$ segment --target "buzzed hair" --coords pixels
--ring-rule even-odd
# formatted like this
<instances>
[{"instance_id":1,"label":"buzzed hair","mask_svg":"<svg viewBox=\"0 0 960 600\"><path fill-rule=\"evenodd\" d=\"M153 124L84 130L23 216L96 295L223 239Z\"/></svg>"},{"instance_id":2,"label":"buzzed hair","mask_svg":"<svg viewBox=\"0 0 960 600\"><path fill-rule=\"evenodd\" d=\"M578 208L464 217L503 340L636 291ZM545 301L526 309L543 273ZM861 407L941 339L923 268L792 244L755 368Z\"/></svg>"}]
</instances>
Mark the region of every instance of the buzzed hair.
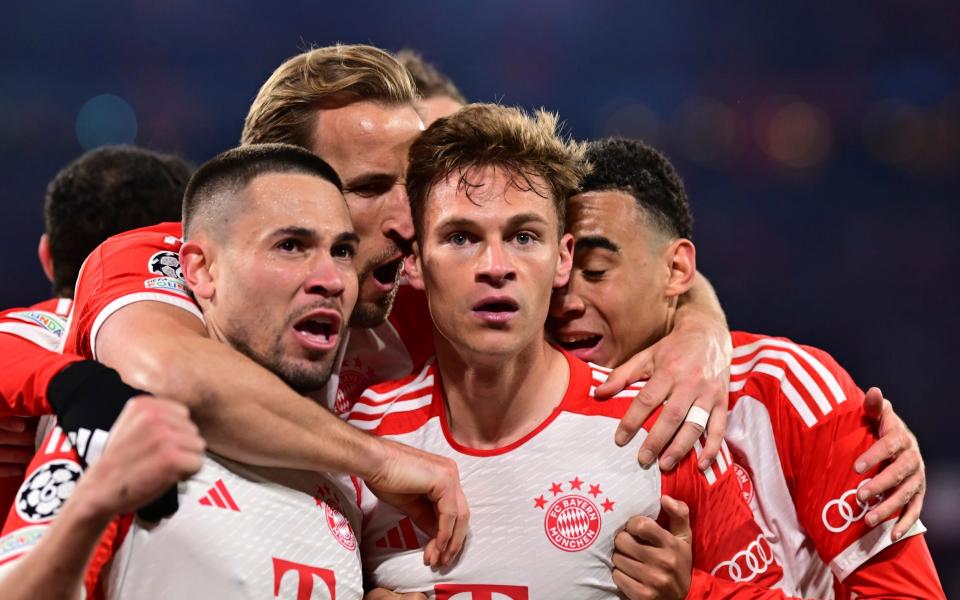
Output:
<instances>
[{"instance_id":1,"label":"buzzed hair","mask_svg":"<svg viewBox=\"0 0 960 600\"><path fill-rule=\"evenodd\" d=\"M692 216L684 184L674 167L665 155L641 141L621 138L612 138L590 142L587 146L586 157L593 169L582 181L580 192L584 193L596 191L621 191L633 197L642 213L649 217L652 226L660 232L673 237L692 239Z\"/></svg>"},{"instance_id":2,"label":"buzzed hair","mask_svg":"<svg viewBox=\"0 0 960 600\"><path fill-rule=\"evenodd\" d=\"M227 220L229 213L239 209L223 202L236 196L256 177L269 173L298 173L316 176L330 182L342 193L341 181L332 167L313 153L299 147L287 144L255 144L232 149L218 155L201 166L194 174L187 185L183 200L182 215L184 238L190 239L198 227L209 227Z\"/></svg>"},{"instance_id":3,"label":"buzzed hair","mask_svg":"<svg viewBox=\"0 0 960 600\"><path fill-rule=\"evenodd\" d=\"M470 191L474 184L467 180L472 168L485 166L502 167L512 176L511 184L523 190L530 190L555 203L561 233L564 226L566 201L579 187L581 179L589 167L584 160L583 146L561 134L556 115L541 109L531 115L518 108L492 104L469 104L455 114L436 120L411 146L407 185L413 219L418 239L422 239L423 218L427 198L433 186L454 173L459 177L458 186ZM541 178L547 187L535 185L533 178Z\"/></svg>"},{"instance_id":4,"label":"buzzed hair","mask_svg":"<svg viewBox=\"0 0 960 600\"><path fill-rule=\"evenodd\" d=\"M368 100L390 105L405 104L414 105L417 98L416 87L407 69L389 52L367 45L337 45L310 49L291 58L278 67L261 87L245 119L241 140L241 144L286 143L310 149L314 146L313 125L317 110L341 107L354 102Z\"/></svg>"},{"instance_id":5,"label":"buzzed hair","mask_svg":"<svg viewBox=\"0 0 960 600\"><path fill-rule=\"evenodd\" d=\"M438 70L435 65L424 60L421 54L413 49L406 48L398 51L396 55L397 60L409 71L416 85L417 92L421 98L426 99L438 97L447 97L461 104L467 104L466 99L450 78Z\"/></svg>"}]
</instances>

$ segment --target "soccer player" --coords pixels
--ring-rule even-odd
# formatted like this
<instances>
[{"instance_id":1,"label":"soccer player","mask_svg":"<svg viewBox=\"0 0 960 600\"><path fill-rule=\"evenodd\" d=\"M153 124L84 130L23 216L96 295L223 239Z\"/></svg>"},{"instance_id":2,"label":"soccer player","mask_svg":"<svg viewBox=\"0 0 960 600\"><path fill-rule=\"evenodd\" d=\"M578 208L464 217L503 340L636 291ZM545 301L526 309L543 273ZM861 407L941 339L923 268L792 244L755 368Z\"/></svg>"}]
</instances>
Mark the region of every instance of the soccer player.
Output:
<instances>
[{"instance_id":1,"label":"soccer player","mask_svg":"<svg viewBox=\"0 0 960 600\"><path fill-rule=\"evenodd\" d=\"M281 377L288 385L308 396L320 393L328 380L358 291L353 259L357 242L335 172L314 154L290 145L245 146L225 153L204 164L190 181L184 199L183 275L200 306L210 336L233 347ZM333 597L361 598L362 583L355 531L359 524L354 483L336 481L324 473L261 468L240 464L211 454L203 462L203 469L178 490L181 509L171 518L156 525L126 519L116 524L102 543L87 578L88 595L105 589L107 597L267 597L283 589L294 590L313 585L315 576ZM42 486L38 506L19 506L12 518L25 526L42 512L50 483L38 479L53 471L52 482L68 470L71 448L61 446L59 428L42 444L45 463L30 478L31 487ZM100 588L94 583L112 548L117 548ZM143 236L157 228L145 228L122 235ZM71 490L60 488L56 494L60 499ZM153 289L175 289L164 284Z\"/></svg>"},{"instance_id":2,"label":"soccer player","mask_svg":"<svg viewBox=\"0 0 960 600\"><path fill-rule=\"evenodd\" d=\"M443 74L432 64L424 60L420 53L408 48L396 52L396 58L410 73L415 83L418 95L417 107L425 128L439 118L448 116L463 107L468 102L450 78Z\"/></svg>"},{"instance_id":3,"label":"soccer player","mask_svg":"<svg viewBox=\"0 0 960 600\"><path fill-rule=\"evenodd\" d=\"M192 168L179 157L130 146L108 146L85 153L61 170L48 185L44 206L46 230L39 242L38 255L44 272L53 284L54 298L26 308L15 308L0 312L0 459L0 506L5 515L22 480L23 469L33 455L35 422L22 417L51 414L49 393L90 395L92 382L80 383L90 377L111 377L105 370L93 365L65 367L78 361L80 357L56 354L65 331L76 279L83 260L96 246L110 236L126 230L178 218L183 192ZM57 385L50 384L53 377L59 377ZM54 396L53 403L63 400Z\"/></svg>"},{"instance_id":4,"label":"soccer player","mask_svg":"<svg viewBox=\"0 0 960 600\"><path fill-rule=\"evenodd\" d=\"M415 375L374 387L362 395L349 419L358 427L456 460L472 507L471 538L456 566L437 572L421 562L417 551L425 538L404 515L381 503L368 504L363 536L365 568L375 584L392 590L425 592L437 598L459 597L461 593L507 598L615 598L618 594L610 568L615 536L630 515L659 516L661 494L689 503L695 535L694 565L708 571L720 567L762 537L729 469L700 470L692 453L669 473L639 467L634 457L641 440L619 448L613 440L614 429L640 387L631 387L617 398L602 402L594 398L594 389L610 371L595 369L547 343L543 333L552 289L565 284L572 265L572 236L563 233L564 202L579 184L583 166L580 148L558 137L555 117L542 111L534 119L513 108L475 103L434 124L411 146L408 188L417 236L406 270L412 285L425 290L433 323L436 357ZM755 581L769 585L780 578L779 566L768 560Z\"/></svg>"},{"instance_id":5,"label":"soccer player","mask_svg":"<svg viewBox=\"0 0 960 600\"><path fill-rule=\"evenodd\" d=\"M919 501L910 504L900 523L880 512L895 516L923 483L922 470L913 476L881 507L875 495L897 484L902 463L879 474L874 464L855 465L877 439L870 420L864 418L863 393L826 352L779 338L733 331L734 356L726 439L735 461L726 456L713 469L733 471L786 575L780 589L804 597L831 598L835 583L838 597L878 597L943 598L918 520ZM638 141L609 140L589 144L587 157L594 167L568 205L567 229L575 238L574 267L568 284L555 293L547 328L563 348L581 358L611 368L658 340L669 329L677 298L695 270L695 248L690 240L692 219L682 181L664 155ZM755 552L720 568L714 573L749 582L756 573L764 554ZM640 547L624 536L616 562L622 573L644 573L629 551ZM630 597L642 597L652 586L625 588ZM689 593L698 594L697 577Z\"/></svg>"}]
</instances>

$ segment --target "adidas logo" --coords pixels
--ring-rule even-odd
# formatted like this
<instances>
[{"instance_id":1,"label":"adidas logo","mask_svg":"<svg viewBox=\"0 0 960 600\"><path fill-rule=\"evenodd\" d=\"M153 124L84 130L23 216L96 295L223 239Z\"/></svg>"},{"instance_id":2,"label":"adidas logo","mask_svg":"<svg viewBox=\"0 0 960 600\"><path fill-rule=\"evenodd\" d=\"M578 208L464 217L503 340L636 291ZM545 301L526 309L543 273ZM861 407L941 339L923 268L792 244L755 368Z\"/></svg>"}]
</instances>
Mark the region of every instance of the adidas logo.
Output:
<instances>
[{"instance_id":1,"label":"adidas logo","mask_svg":"<svg viewBox=\"0 0 960 600\"><path fill-rule=\"evenodd\" d=\"M225 485L222 479L218 479L213 486L208 491L205 496L199 500L199 504L206 506L213 506L238 512L241 512Z\"/></svg>"},{"instance_id":2,"label":"adidas logo","mask_svg":"<svg viewBox=\"0 0 960 600\"><path fill-rule=\"evenodd\" d=\"M403 519L394 527L388 530L386 534L375 542L375 546L379 548L402 549L412 550L421 548L421 545L417 538L411 519L408 517Z\"/></svg>"}]
</instances>

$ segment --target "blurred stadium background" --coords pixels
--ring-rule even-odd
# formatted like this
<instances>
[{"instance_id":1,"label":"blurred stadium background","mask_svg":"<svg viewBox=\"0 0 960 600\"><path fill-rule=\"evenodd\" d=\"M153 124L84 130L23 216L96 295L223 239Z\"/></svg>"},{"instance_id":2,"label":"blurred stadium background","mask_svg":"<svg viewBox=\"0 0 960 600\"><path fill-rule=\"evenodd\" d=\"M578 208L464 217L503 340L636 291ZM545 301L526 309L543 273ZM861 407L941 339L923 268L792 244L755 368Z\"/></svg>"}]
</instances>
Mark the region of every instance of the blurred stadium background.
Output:
<instances>
[{"instance_id":1,"label":"blurred stadium background","mask_svg":"<svg viewBox=\"0 0 960 600\"><path fill-rule=\"evenodd\" d=\"M930 489L923 518L948 596L960 595L960 461L955 430L960 416L954 373L960 360L957 300L960 157L960 5L943 0L872 3L715 4L552 0L548 2L244 2L131 0L127 2L8 2L0 29L0 206L3 259L0 263L0 308L44 300L50 292L35 257L45 186L58 169L83 151L107 143L132 143L181 154L198 163L237 143L245 113L260 84L282 60L313 43L371 43L391 50L412 46L454 79L469 99L556 109L579 139L617 134L644 138L667 151L685 178L694 207L700 268L715 284L733 327L785 336L829 349L863 387L879 385L919 437L926 459Z\"/></svg>"}]
</instances>

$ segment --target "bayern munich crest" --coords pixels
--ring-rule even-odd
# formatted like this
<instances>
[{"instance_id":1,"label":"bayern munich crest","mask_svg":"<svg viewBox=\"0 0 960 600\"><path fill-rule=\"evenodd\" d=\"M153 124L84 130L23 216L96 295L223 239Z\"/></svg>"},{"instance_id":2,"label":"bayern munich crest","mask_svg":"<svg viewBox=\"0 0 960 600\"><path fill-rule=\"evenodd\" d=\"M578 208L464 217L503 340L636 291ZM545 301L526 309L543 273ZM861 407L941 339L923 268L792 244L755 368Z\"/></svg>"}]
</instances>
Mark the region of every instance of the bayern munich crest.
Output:
<instances>
[{"instance_id":1,"label":"bayern munich crest","mask_svg":"<svg viewBox=\"0 0 960 600\"><path fill-rule=\"evenodd\" d=\"M349 520L343 513L335 494L326 486L322 486L318 489L316 501L318 506L323 505L325 515L325 519L329 529L334 538L348 551L354 551L357 546L356 538Z\"/></svg>"},{"instance_id":2,"label":"bayern munich crest","mask_svg":"<svg viewBox=\"0 0 960 600\"><path fill-rule=\"evenodd\" d=\"M545 511L544 520L544 530L549 541L558 549L568 552L578 552L591 546L599 536L602 525L601 513L613 512L615 502L604 495L600 484L587 484L577 476L571 480L560 483L552 482L547 492L534 499L534 507ZM601 496L605 497L603 502L598 502ZM548 500L547 494L552 495L552 500Z\"/></svg>"},{"instance_id":3,"label":"bayern munich crest","mask_svg":"<svg viewBox=\"0 0 960 600\"><path fill-rule=\"evenodd\" d=\"M752 480L746 469L737 463L733 463L733 471L740 488L742 496L745 502L749 504L754 495L754 488Z\"/></svg>"}]
</instances>

